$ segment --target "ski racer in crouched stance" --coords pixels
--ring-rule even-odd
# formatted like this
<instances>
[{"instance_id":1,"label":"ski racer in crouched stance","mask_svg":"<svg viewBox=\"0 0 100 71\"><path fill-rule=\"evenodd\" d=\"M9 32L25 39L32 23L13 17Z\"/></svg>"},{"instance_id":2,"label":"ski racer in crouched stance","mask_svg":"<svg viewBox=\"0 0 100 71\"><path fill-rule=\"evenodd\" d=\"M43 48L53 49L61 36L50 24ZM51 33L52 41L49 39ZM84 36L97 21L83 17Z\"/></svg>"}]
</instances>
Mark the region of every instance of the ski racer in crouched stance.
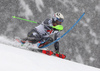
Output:
<instances>
[{"instance_id":1,"label":"ski racer in crouched stance","mask_svg":"<svg viewBox=\"0 0 100 71\"><path fill-rule=\"evenodd\" d=\"M53 42L53 38L50 37L50 35L55 34L54 39L55 41L59 36L61 30L62 32L63 28L62 23L64 20L64 16L59 12L55 12L57 13L54 13L53 17L51 19L47 19L39 25L33 29L28 33L27 38L26 38L21 41L24 45L25 42L23 41L28 41L33 44L38 43L36 42L40 42L41 43L37 46L40 48L45 45L51 42ZM55 52L59 54L59 42L58 41L54 43Z\"/></svg>"}]
</instances>

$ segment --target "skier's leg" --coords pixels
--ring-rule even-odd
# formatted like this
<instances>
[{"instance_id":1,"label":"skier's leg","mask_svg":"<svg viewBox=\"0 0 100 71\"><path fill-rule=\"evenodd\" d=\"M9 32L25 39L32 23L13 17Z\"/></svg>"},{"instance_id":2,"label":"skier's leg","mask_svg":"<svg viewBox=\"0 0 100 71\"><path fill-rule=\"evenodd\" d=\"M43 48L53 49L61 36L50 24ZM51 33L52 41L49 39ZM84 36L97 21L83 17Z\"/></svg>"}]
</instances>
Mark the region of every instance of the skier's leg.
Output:
<instances>
[{"instance_id":1,"label":"skier's leg","mask_svg":"<svg viewBox=\"0 0 100 71\"><path fill-rule=\"evenodd\" d=\"M59 41L58 41L54 43L55 52L59 54ZM54 37L54 38L56 41L59 35L59 33L56 33Z\"/></svg>"},{"instance_id":2,"label":"skier's leg","mask_svg":"<svg viewBox=\"0 0 100 71\"><path fill-rule=\"evenodd\" d=\"M34 44L40 41L41 39L42 38L38 38L36 34L36 37L35 35L32 37L28 37L28 42L32 43L33 44Z\"/></svg>"},{"instance_id":3,"label":"skier's leg","mask_svg":"<svg viewBox=\"0 0 100 71\"><path fill-rule=\"evenodd\" d=\"M45 42L43 43L48 42L53 42L53 38L51 37L43 37L43 39L39 42Z\"/></svg>"},{"instance_id":4,"label":"skier's leg","mask_svg":"<svg viewBox=\"0 0 100 71\"><path fill-rule=\"evenodd\" d=\"M53 42L53 38L52 37L48 37L44 40L46 40L46 42Z\"/></svg>"},{"instance_id":5,"label":"skier's leg","mask_svg":"<svg viewBox=\"0 0 100 71\"><path fill-rule=\"evenodd\" d=\"M33 44L35 44L36 43L42 39L40 34L38 33L36 29L32 29L28 34L27 37L29 42Z\"/></svg>"},{"instance_id":6,"label":"skier's leg","mask_svg":"<svg viewBox=\"0 0 100 71\"><path fill-rule=\"evenodd\" d=\"M53 38L49 37L46 37L43 39L42 40L39 44L38 42L38 47L40 48L52 42L53 42Z\"/></svg>"},{"instance_id":7,"label":"skier's leg","mask_svg":"<svg viewBox=\"0 0 100 71\"><path fill-rule=\"evenodd\" d=\"M30 43L35 44L36 43L42 39L40 35L36 30L37 29L33 29L27 34L27 38L25 38L21 41L24 43L26 42L24 41L29 41Z\"/></svg>"},{"instance_id":8,"label":"skier's leg","mask_svg":"<svg viewBox=\"0 0 100 71\"><path fill-rule=\"evenodd\" d=\"M55 52L59 54L59 42L55 42L54 44L55 50Z\"/></svg>"}]
</instances>

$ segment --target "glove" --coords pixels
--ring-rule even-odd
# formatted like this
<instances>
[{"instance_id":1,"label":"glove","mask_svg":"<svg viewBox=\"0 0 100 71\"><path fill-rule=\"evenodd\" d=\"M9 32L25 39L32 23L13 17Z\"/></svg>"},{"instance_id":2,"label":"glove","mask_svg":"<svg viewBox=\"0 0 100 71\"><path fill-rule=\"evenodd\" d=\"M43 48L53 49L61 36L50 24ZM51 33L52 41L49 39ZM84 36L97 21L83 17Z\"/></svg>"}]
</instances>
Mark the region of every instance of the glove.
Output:
<instances>
[{"instance_id":1,"label":"glove","mask_svg":"<svg viewBox=\"0 0 100 71\"><path fill-rule=\"evenodd\" d=\"M50 26L53 28L59 31L62 31L63 30L63 26L62 25L59 25L55 26Z\"/></svg>"}]
</instances>

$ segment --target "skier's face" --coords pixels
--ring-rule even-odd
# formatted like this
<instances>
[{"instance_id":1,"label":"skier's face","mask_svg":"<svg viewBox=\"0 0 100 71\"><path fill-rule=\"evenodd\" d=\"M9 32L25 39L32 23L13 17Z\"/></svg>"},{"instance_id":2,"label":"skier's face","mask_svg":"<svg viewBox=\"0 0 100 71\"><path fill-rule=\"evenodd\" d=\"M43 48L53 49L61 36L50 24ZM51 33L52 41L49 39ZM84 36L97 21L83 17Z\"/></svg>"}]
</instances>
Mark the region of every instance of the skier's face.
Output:
<instances>
[{"instance_id":1,"label":"skier's face","mask_svg":"<svg viewBox=\"0 0 100 71\"><path fill-rule=\"evenodd\" d=\"M62 22L58 21L57 20L54 24L53 22L53 26L61 25Z\"/></svg>"},{"instance_id":2,"label":"skier's face","mask_svg":"<svg viewBox=\"0 0 100 71\"><path fill-rule=\"evenodd\" d=\"M53 26L56 26L58 24L54 23L53 22Z\"/></svg>"},{"instance_id":3,"label":"skier's face","mask_svg":"<svg viewBox=\"0 0 100 71\"><path fill-rule=\"evenodd\" d=\"M56 21L57 26L58 25L61 25L62 22L58 21Z\"/></svg>"}]
</instances>

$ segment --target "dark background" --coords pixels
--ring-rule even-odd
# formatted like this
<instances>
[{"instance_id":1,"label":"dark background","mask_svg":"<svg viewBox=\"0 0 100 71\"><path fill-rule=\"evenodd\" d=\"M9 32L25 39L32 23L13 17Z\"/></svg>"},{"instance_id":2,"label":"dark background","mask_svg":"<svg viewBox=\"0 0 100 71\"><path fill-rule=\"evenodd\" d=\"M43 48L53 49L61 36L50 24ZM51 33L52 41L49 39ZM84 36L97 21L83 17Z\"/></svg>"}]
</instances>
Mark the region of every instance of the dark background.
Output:
<instances>
[{"instance_id":1,"label":"dark background","mask_svg":"<svg viewBox=\"0 0 100 71\"><path fill-rule=\"evenodd\" d=\"M59 41L60 43L60 53L62 53L66 54L67 58L67 59L71 59L73 61L87 65L92 66L99 68L100 68L100 21L100 0L0 0L0 35L6 36L10 39L14 39L16 37L21 37L19 38L25 37L30 30L36 26L38 26L38 24L36 24L29 22L16 19L12 18L12 16L14 16L27 19L38 22L42 23L40 22L44 21L47 18L51 18L54 12L60 12L64 15L65 19L63 24L64 28L64 29L61 33L61 35L65 33L78 19L83 13L84 11L85 13L85 15L84 16L78 24L65 36ZM54 50L53 45L52 45L48 47L50 48L48 49Z\"/></svg>"}]
</instances>

